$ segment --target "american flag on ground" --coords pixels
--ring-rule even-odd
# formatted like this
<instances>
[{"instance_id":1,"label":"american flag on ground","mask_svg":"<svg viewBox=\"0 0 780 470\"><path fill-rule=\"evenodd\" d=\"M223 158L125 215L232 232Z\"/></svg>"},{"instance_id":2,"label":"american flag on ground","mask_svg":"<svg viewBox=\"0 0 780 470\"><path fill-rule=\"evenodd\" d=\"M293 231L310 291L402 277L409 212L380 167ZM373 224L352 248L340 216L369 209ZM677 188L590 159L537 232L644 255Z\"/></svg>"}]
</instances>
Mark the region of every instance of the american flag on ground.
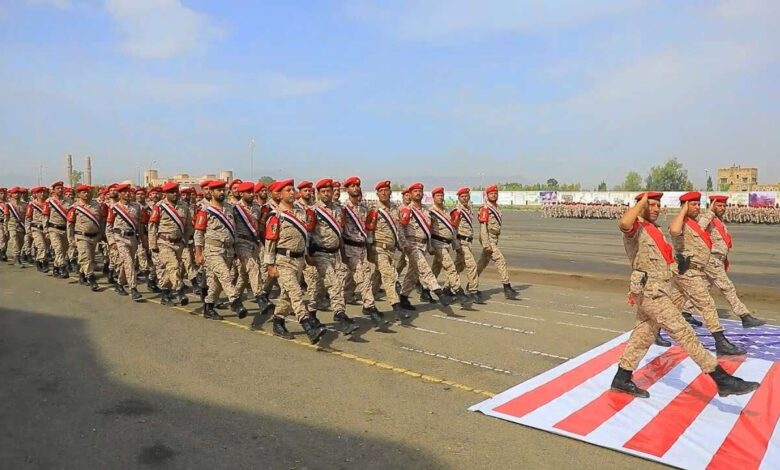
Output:
<instances>
[{"instance_id":1,"label":"american flag on ground","mask_svg":"<svg viewBox=\"0 0 780 470\"><path fill-rule=\"evenodd\" d=\"M748 356L718 361L726 370L744 379L761 382L759 389L750 395L719 397L714 383L677 345L667 348L653 346L634 374L634 381L651 394L648 400L608 391L629 334L624 334L557 367L470 408L488 415L685 469L780 469L780 327L770 325L747 330L734 320L722 320L728 339L748 351ZM697 333L707 348L714 352L714 345L710 333L699 327Z\"/></svg>"}]
</instances>

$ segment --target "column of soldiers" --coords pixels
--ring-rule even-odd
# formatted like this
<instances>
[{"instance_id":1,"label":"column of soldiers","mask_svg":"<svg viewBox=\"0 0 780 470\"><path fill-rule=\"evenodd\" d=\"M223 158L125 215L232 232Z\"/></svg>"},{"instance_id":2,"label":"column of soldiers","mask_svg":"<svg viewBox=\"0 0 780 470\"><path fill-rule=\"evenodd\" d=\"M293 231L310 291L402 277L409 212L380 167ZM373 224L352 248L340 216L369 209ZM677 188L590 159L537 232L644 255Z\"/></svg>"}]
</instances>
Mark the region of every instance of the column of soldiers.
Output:
<instances>
[{"instance_id":1,"label":"column of soldiers","mask_svg":"<svg viewBox=\"0 0 780 470\"><path fill-rule=\"evenodd\" d=\"M101 254L104 273L115 293L140 302L139 280L146 278L149 290L160 295L161 305L188 305L190 291L201 296L204 318L222 320L219 308L228 308L241 319L249 313L242 303L247 289L259 307L251 326L257 329L270 314L275 335L292 338L285 325L286 317L293 314L313 344L327 332L316 311L331 307L335 329L348 336L358 330L354 319L346 314L346 304L360 302L363 314L381 331L391 323L377 307L376 296L384 294L392 307L393 321L405 322L416 308L410 299L411 290L419 289L421 301L450 305L458 301L464 309L487 299L479 289L479 276L492 260L500 274L506 299L516 299L519 293L511 286L505 259L499 247L503 214L497 204L498 186L487 187L487 201L474 216L468 187L457 190L458 204L449 210L444 207L444 188L434 188L432 207L422 205L424 184L415 183L406 188L402 205L392 201L391 181L383 180L375 185L376 203L364 200L361 179L352 175L341 183L328 178L295 186L293 180L277 181L267 187L262 183L217 180L200 182L201 193L172 182L146 190L126 184L113 184L98 191L86 184L67 189L61 181L27 191L23 188L0 188L0 259L22 265L33 262L39 271L64 279L78 272L78 283L98 292L96 261ZM472 242L478 237L482 248L478 257L472 252ZM343 204L339 200L342 187L348 195ZM219 302L223 292L228 302ZM444 284L437 279L443 271Z\"/></svg>"},{"instance_id":2,"label":"column of soldiers","mask_svg":"<svg viewBox=\"0 0 780 470\"><path fill-rule=\"evenodd\" d=\"M743 223L766 224L776 224L780 223L780 204L776 204L775 207L750 207L742 205L727 205L722 216L723 221L729 223Z\"/></svg>"},{"instance_id":3,"label":"column of soldiers","mask_svg":"<svg viewBox=\"0 0 780 470\"><path fill-rule=\"evenodd\" d=\"M569 218L592 219L620 219L628 208L628 205L618 204L588 203L561 202L561 203L546 204L542 206L542 216L548 218Z\"/></svg>"}]
</instances>

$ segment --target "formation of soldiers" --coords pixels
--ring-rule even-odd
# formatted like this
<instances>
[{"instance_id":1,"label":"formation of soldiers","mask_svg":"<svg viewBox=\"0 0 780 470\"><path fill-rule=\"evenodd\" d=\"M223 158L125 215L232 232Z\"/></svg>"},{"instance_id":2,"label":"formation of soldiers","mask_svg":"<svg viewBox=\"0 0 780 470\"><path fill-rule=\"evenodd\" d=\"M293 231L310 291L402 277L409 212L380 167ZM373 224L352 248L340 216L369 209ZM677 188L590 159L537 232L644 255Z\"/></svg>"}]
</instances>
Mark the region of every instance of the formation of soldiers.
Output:
<instances>
[{"instance_id":1,"label":"formation of soldiers","mask_svg":"<svg viewBox=\"0 0 780 470\"><path fill-rule=\"evenodd\" d=\"M565 202L561 203L546 204L542 206L542 216L548 218L569 218L592 219L617 219L621 218L628 208L628 205L621 205L597 203L576 203Z\"/></svg>"},{"instance_id":2,"label":"formation of soldiers","mask_svg":"<svg viewBox=\"0 0 780 470\"><path fill-rule=\"evenodd\" d=\"M750 207L742 205L728 205L723 216L723 221L727 223L742 223L765 224L776 224L780 223L780 206L772 207Z\"/></svg>"},{"instance_id":3,"label":"formation of soldiers","mask_svg":"<svg viewBox=\"0 0 780 470\"><path fill-rule=\"evenodd\" d=\"M341 182L327 178L315 182L282 180L267 185L250 181L202 181L198 187L181 188L174 181L151 189L116 183L100 189L81 184L72 189L59 180L48 187L0 189L0 259L21 266L32 263L42 272L64 280L77 273L79 284L99 292L96 270L98 254L102 260L102 273L117 294L142 302L138 284L145 281L149 290L160 295L161 305L188 305L190 292L200 297L205 319L222 320L218 309L228 308L241 319L249 314L243 302L247 295L259 305L251 326L258 329L268 315L272 315L274 335L292 339L284 318L293 314L313 344L329 331L317 317L317 310L333 310L334 329L350 336L358 327L346 313L346 304L362 304L362 312L380 330L390 323L376 305L376 297L383 293L392 306L395 321L404 322L416 308L409 297L416 288L423 302L448 306L456 302L467 309L486 300L479 288L479 276L491 261L496 265L506 299L516 299L519 293L511 286L505 259L499 247L503 215L497 203L498 189L496 185L486 188L486 203L474 214L468 188L459 188L455 207L444 207L444 187L432 189L433 205L423 206L423 183L414 183L403 190L403 203L392 202L391 181L379 181L375 186L377 202L364 200L361 179L352 175ZM478 257L471 251L475 237L480 241Z\"/></svg>"}]
</instances>

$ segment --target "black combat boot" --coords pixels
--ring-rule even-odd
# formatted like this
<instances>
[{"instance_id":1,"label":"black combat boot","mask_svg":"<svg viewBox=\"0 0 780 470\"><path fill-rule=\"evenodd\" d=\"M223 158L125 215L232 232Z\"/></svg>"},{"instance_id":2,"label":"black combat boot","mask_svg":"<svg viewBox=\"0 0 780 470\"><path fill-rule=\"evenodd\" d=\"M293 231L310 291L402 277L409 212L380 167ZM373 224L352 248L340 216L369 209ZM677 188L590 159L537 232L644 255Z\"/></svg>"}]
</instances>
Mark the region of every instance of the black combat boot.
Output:
<instances>
[{"instance_id":1,"label":"black combat boot","mask_svg":"<svg viewBox=\"0 0 780 470\"><path fill-rule=\"evenodd\" d=\"M455 302L455 298L445 291L441 289L435 289L434 292L439 300L440 303L444 306L448 306Z\"/></svg>"},{"instance_id":2,"label":"black combat boot","mask_svg":"<svg viewBox=\"0 0 780 470\"><path fill-rule=\"evenodd\" d=\"M201 288L197 275L196 277L190 280L192 288L192 293L196 295L200 295Z\"/></svg>"},{"instance_id":3,"label":"black combat boot","mask_svg":"<svg viewBox=\"0 0 780 470\"><path fill-rule=\"evenodd\" d=\"M36 268L38 272L43 272L43 263L39 261L36 261L35 264L36 264Z\"/></svg>"},{"instance_id":4,"label":"black combat boot","mask_svg":"<svg viewBox=\"0 0 780 470\"><path fill-rule=\"evenodd\" d=\"M407 320L411 317L410 316L409 314L405 312L400 302L399 302L392 304L392 309L394 313L396 316L396 320L399 322L404 322L402 321Z\"/></svg>"},{"instance_id":5,"label":"black combat boot","mask_svg":"<svg viewBox=\"0 0 780 470\"><path fill-rule=\"evenodd\" d=\"M123 296L127 296L128 294L126 290L124 288L120 283L116 283L115 286L114 290L118 295Z\"/></svg>"},{"instance_id":6,"label":"black combat boot","mask_svg":"<svg viewBox=\"0 0 780 470\"><path fill-rule=\"evenodd\" d=\"M312 308L316 310L323 311L327 311L330 307L330 302L327 298L322 297L313 302Z\"/></svg>"},{"instance_id":7,"label":"black combat boot","mask_svg":"<svg viewBox=\"0 0 780 470\"><path fill-rule=\"evenodd\" d=\"M474 304L486 304L487 300L483 292L477 290L471 293L473 300Z\"/></svg>"},{"instance_id":8,"label":"black combat boot","mask_svg":"<svg viewBox=\"0 0 780 470\"><path fill-rule=\"evenodd\" d=\"M388 324L384 319L383 313L378 310L375 305L370 307L364 307L362 310L363 315L368 316L377 328L381 328Z\"/></svg>"},{"instance_id":9,"label":"black combat boot","mask_svg":"<svg viewBox=\"0 0 780 470\"><path fill-rule=\"evenodd\" d=\"M250 329L254 331L260 330L263 323L263 318L266 313L273 313L275 309L275 305L271 304L265 309L261 310L254 314L252 323Z\"/></svg>"},{"instance_id":10,"label":"black combat boot","mask_svg":"<svg viewBox=\"0 0 780 470\"><path fill-rule=\"evenodd\" d=\"M108 275L110 270L110 264L108 260L105 260L103 265L102 270L103 274Z\"/></svg>"},{"instance_id":11,"label":"black combat boot","mask_svg":"<svg viewBox=\"0 0 780 470\"><path fill-rule=\"evenodd\" d=\"M669 347L673 344L671 342L665 339L661 336L661 334L660 330L656 333L654 343L655 344L662 347Z\"/></svg>"},{"instance_id":12,"label":"black combat boot","mask_svg":"<svg viewBox=\"0 0 780 470\"><path fill-rule=\"evenodd\" d=\"M230 303L231 310L237 315L240 320L246 317L248 313L246 309L243 305L242 301L240 297L238 297Z\"/></svg>"},{"instance_id":13,"label":"black combat boot","mask_svg":"<svg viewBox=\"0 0 780 470\"><path fill-rule=\"evenodd\" d=\"M611 388L614 391L625 393L641 398L649 398L649 393L645 390L638 387L636 385L632 380L632 372L621 367L618 367L618 371L612 381Z\"/></svg>"},{"instance_id":14,"label":"black combat boot","mask_svg":"<svg viewBox=\"0 0 780 470\"><path fill-rule=\"evenodd\" d=\"M357 294L353 292L354 293L348 294L350 295L345 295L345 303L351 305L358 305L360 304L360 300L358 298Z\"/></svg>"},{"instance_id":15,"label":"black combat boot","mask_svg":"<svg viewBox=\"0 0 780 470\"><path fill-rule=\"evenodd\" d=\"M93 292L97 292L99 289L98 283L97 282L94 273L88 277L88 281L90 288Z\"/></svg>"},{"instance_id":16,"label":"black combat boot","mask_svg":"<svg viewBox=\"0 0 780 470\"><path fill-rule=\"evenodd\" d=\"M115 275L113 270L110 270L108 274L108 283L111 284L116 284L116 282Z\"/></svg>"},{"instance_id":17,"label":"black combat boot","mask_svg":"<svg viewBox=\"0 0 780 470\"><path fill-rule=\"evenodd\" d=\"M215 303L215 308L221 310L227 309L231 305L229 301L227 300L223 300Z\"/></svg>"},{"instance_id":18,"label":"black combat boot","mask_svg":"<svg viewBox=\"0 0 780 470\"><path fill-rule=\"evenodd\" d=\"M350 335L359 328L355 323L353 319L349 317L342 309L334 313L333 320L338 323L338 327L340 332L346 336Z\"/></svg>"},{"instance_id":19,"label":"black combat boot","mask_svg":"<svg viewBox=\"0 0 780 470\"><path fill-rule=\"evenodd\" d=\"M143 297L137 289L136 287L133 287L130 292L131 298L132 300L137 302L141 301Z\"/></svg>"},{"instance_id":20,"label":"black combat boot","mask_svg":"<svg viewBox=\"0 0 780 470\"><path fill-rule=\"evenodd\" d=\"M308 318L310 319L311 323L314 327L317 327L324 326L318 318L317 315L317 311L309 310L308 311Z\"/></svg>"},{"instance_id":21,"label":"black combat boot","mask_svg":"<svg viewBox=\"0 0 780 470\"><path fill-rule=\"evenodd\" d=\"M7 262L8 260L6 253L0 253L0 262Z\"/></svg>"},{"instance_id":22,"label":"black combat boot","mask_svg":"<svg viewBox=\"0 0 780 470\"><path fill-rule=\"evenodd\" d=\"M259 308L260 312L264 312L269 305L270 301L267 294L263 292L255 296L255 301L257 304Z\"/></svg>"},{"instance_id":23,"label":"black combat boot","mask_svg":"<svg viewBox=\"0 0 780 470\"><path fill-rule=\"evenodd\" d=\"M745 355L746 351L738 347L733 344L727 339L722 331L718 332L712 333L713 337L715 340L716 352L717 356L734 356Z\"/></svg>"},{"instance_id":24,"label":"black combat boot","mask_svg":"<svg viewBox=\"0 0 780 470\"><path fill-rule=\"evenodd\" d=\"M317 344L321 338L327 331L325 327L321 325L317 327L312 318L307 316L302 319L300 323L308 337L311 344Z\"/></svg>"},{"instance_id":25,"label":"black combat boot","mask_svg":"<svg viewBox=\"0 0 780 470\"><path fill-rule=\"evenodd\" d=\"M750 328L762 326L766 324L766 322L762 320L758 319L754 317L750 313L740 316L743 328Z\"/></svg>"},{"instance_id":26,"label":"black combat boot","mask_svg":"<svg viewBox=\"0 0 780 470\"><path fill-rule=\"evenodd\" d=\"M171 290L167 288L162 288L161 291L160 304L164 306L169 306L173 305L173 301L171 297Z\"/></svg>"},{"instance_id":27,"label":"black combat boot","mask_svg":"<svg viewBox=\"0 0 780 470\"><path fill-rule=\"evenodd\" d=\"M65 266L60 267L60 278L63 279L67 279L69 278L69 274L68 270L67 265L63 265Z\"/></svg>"},{"instance_id":28,"label":"black combat boot","mask_svg":"<svg viewBox=\"0 0 780 470\"><path fill-rule=\"evenodd\" d=\"M207 297L208 293L208 286L206 285L201 285L200 294L199 293L200 297L201 303L205 303L205 298Z\"/></svg>"},{"instance_id":29,"label":"black combat boot","mask_svg":"<svg viewBox=\"0 0 780 470\"><path fill-rule=\"evenodd\" d=\"M684 320L692 326L696 327L700 327L704 325L703 324L702 322L694 318L692 314L688 312L682 312L682 317L683 315Z\"/></svg>"},{"instance_id":30,"label":"black combat boot","mask_svg":"<svg viewBox=\"0 0 780 470\"><path fill-rule=\"evenodd\" d=\"M50 261L45 260L43 261L42 262L42 268L43 268L42 272L44 273L48 273L50 269L49 262Z\"/></svg>"},{"instance_id":31,"label":"black combat boot","mask_svg":"<svg viewBox=\"0 0 780 470\"><path fill-rule=\"evenodd\" d=\"M466 309L470 309L473 303L473 299L470 295L466 294L464 290L460 287L455 291L455 295L456 295L460 303L462 308Z\"/></svg>"},{"instance_id":32,"label":"black combat boot","mask_svg":"<svg viewBox=\"0 0 780 470\"><path fill-rule=\"evenodd\" d=\"M416 309L412 303L410 301L408 296L403 295L399 295L399 300L400 300L399 304L402 309L411 311L415 311Z\"/></svg>"},{"instance_id":33,"label":"black combat boot","mask_svg":"<svg viewBox=\"0 0 780 470\"><path fill-rule=\"evenodd\" d=\"M222 316L218 314L214 308L214 303L204 303L204 311L203 316L205 319L218 320L223 320Z\"/></svg>"},{"instance_id":34,"label":"black combat boot","mask_svg":"<svg viewBox=\"0 0 780 470\"><path fill-rule=\"evenodd\" d=\"M400 280L395 282L395 286L396 294L399 295L400 295L402 287Z\"/></svg>"},{"instance_id":35,"label":"black combat boot","mask_svg":"<svg viewBox=\"0 0 780 470\"><path fill-rule=\"evenodd\" d=\"M21 256L17 256L15 261L15 265L19 266L23 266L24 262L23 264L22 258Z\"/></svg>"},{"instance_id":36,"label":"black combat boot","mask_svg":"<svg viewBox=\"0 0 780 470\"><path fill-rule=\"evenodd\" d=\"M79 272L79 279L78 281L79 285L86 285L87 283L87 279L83 272Z\"/></svg>"},{"instance_id":37,"label":"black combat boot","mask_svg":"<svg viewBox=\"0 0 780 470\"><path fill-rule=\"evenodd\" d=\"M719 365L718 365L714 371L708 374L714 380L717 385L719 397L725 397L731 395L741 395L750 393L759 387L759 383L747 381L729 374Z\"/></svg>"},{"instance_id":38,"label":"black combat boot","mask_svg":"<svg viewBox=\"0 0 780 470\"><path fill-rule=\"evenodd\" d=\"M76 272L79 270L79 266L76 258L74 258L69 260L70 267L70 271L72 272Z\"/></svg>"},{"instance_id":39,"label":"black combat boot","mask_svg":"<svg viewBox=\"0 0 780 470\"><path fill-rule=\"evenodd\" d=\"M505 283L507 284L503 284L503 288L504 294L506 299L512 300L517 299L518 295L519 297L519 292L512 287L509 283Z\"/></svg>"},{"instance_id":40,"label":"black combat boot","mask_svg":"<svg viewBox=\"0 0 780 470\"><path fill-rule=\"evenodd\" d=\"M56 266L53 267L52 276L54 278L59 278L61 277L60 268Z\"/></svg>"},{"instance_id":41,"label":"black combat boot","mask_svg":"<svg viewBox=\"0 0 780 470\"><path fill-rule=\"evenodd\" d=\"M157 280L150 278L148 279L147 280L147 287L151 292L156 293L161 293L162 291L157 284Z\"/></svg>"},{"instance_id":42,"label":"black combat boot","mask_svg":"<svg viewBox=\"0 0 780 470\"><path fill-rule=\"evenodd\" d=\"M273 316L273 324L272 331L274 335L286 339L290 340L294 338L294 336L287 329L285 325L285 319L282 317Z\"/></svg>"},{"instance_id":43,"label":"black combat boot","mask_svg":"<svg viewBox=\"0 0 780 470\"><path fill-rule=\"evenodd\" d=\"M188 305L189 301L185 291L185 287L183 285L178 291L178 299L180 306L184 306Z\"/></svg>"},{"instance_id":44,"label":"black combat boot","mask_svg":"<svg viewBox=\"0 0 780 470\"><path fill-rule=\"evenodd\" d=\"M422 289L421 293L420 294L420 301L424 303L436 303L436 301L432 298L431 293L429 289Z\"/></svg>"}]
</instances>

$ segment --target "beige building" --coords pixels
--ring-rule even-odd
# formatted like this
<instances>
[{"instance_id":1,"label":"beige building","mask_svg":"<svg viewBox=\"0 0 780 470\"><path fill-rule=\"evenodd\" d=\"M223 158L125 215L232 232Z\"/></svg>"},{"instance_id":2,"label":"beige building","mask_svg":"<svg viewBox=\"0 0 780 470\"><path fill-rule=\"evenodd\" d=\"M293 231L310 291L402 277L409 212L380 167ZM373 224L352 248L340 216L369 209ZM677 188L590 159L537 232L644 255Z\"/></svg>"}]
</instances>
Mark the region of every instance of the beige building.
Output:
<instances>
[{"instance_id":1,"label":"beige building","mask_svg":"<svg viewBox=\"0 0 780 470\"><path fill-rule=\"evenodd\" d=\"M750 188L751 191L770 191L780 192L780 183L776 183L774 184L757 184Z\"/></svg>"},{"instance_id":2,"label":"beige building","mask_svg":"<svg viewBox=\"0 0 780 470\"><path fill-rule=\"evenodd\" d=\"M744 168L740 166L734 165L728 168L719 168L717 174L717 186L715 190L735 192L755 190L757 184L758 168Z\"/></svg>"},{"instance_id":3,"label":"beige building","mask_svg":"<svg viewBox=\"0 0 780 470\"><path fill-rule=\"evenodd\" d=\"M171 177L160 177L157 169L149 169L144 171L143 185L148 187L151 186L161 186L167 182L172 181L179 183L182 186L194 186L199 184L199 182L208 179L220 179L224 180L228 183L233 180L233 172L229 170L220 171L219 174L207 174L196 177L184 173L175 175Z\"/></svg>"}]
</instances>

